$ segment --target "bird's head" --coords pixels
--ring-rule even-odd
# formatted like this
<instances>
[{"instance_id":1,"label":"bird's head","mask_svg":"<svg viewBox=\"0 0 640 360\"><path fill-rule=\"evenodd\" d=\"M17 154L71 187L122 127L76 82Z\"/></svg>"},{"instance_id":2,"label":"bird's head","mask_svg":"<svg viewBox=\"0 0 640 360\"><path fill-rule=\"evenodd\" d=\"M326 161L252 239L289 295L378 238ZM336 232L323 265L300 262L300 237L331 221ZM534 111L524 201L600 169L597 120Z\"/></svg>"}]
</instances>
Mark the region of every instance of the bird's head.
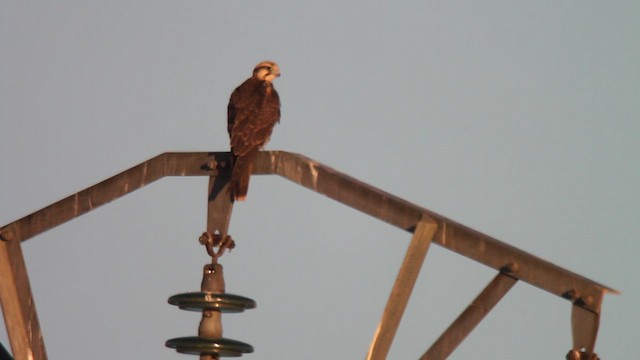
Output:
<instances>
[{"instance_id":1,"label":"bird's head","mask_svg":"<svg viewBox=\"0 0 640 360\"><path fill-rule=\"evenodd\" d=\"M266 81L270 82L274 80L275 78L280 76L280 71L278 66L275 62L269 61L264 61L259 64L254 68L253 75L256 78L262 81Z\"/></svg>"}]
</instances>

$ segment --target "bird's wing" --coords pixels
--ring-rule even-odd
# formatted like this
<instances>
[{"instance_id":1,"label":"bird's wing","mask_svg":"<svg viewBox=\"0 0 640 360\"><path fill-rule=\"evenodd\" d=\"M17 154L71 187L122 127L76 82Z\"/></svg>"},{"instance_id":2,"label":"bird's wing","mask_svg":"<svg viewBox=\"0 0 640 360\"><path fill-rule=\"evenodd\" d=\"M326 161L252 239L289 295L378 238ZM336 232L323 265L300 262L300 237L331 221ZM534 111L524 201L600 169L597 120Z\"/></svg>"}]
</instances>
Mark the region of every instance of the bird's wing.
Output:
<instances>
[{"instance_id":1,"label":"bird's wing","mask_svg":"<svg viewBox=\"0 0 640 360\"><path fill-rule=\"evenodd\" d=\"M271 85L263 82L259 82L248 88L242 89L246 82L233 93L229 108L229 121L232 152L237 156L241 156L258 149L264 145L269 139L274 126L279 121L280 115L280 107L279 98L277 92L272 88L268 92L266 87Z\"/></svg>"}]
</instances>

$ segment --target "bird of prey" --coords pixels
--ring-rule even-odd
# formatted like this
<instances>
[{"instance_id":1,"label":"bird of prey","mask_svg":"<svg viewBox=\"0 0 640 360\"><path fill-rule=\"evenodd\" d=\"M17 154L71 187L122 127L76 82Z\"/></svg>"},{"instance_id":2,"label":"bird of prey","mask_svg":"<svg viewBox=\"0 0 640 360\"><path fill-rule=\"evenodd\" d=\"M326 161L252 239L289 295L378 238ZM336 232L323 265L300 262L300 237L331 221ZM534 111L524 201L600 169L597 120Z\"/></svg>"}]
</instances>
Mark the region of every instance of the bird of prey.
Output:
<instances>
[{"instance_id":1,"label":"bird of prey","mask_svg":"<svg viewBox=\"0 0 640 360\"><path fill-rule=\"evenodd\" d=\"M280 76L279 66L273 61L265 61L258 64L253 71L253 75L234 90L230 97L228 108L228 128L233 165L229 189L230 193L235 200L245 200L248 191L249 181L252 170L252 163L259 151L268 141L275 125L280 120L280 102L278 94L274 88L272 82L275 78Z\"/></svg>"}]
</instances>

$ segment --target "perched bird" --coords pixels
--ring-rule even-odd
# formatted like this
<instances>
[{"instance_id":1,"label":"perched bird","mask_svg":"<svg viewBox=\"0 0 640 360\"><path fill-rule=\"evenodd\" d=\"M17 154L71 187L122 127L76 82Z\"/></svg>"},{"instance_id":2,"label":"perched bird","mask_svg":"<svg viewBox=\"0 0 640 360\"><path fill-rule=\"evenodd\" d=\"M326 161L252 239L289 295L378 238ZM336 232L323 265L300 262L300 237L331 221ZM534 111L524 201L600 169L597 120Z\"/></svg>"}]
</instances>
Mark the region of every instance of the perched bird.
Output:
<instances>
[{"instance_id":1,"label":"perched bird","mask_svg":"<svg viewBox=\"0 0 640 360\"><path fill-rule=\"evenodd\" d=\"M234 90L230 97L228 108L228 130L230 138L230 144L233 161L233 166L229 190L235 200L245 200L248 191L249 181L252 170L252 163L259 151L269 140L274 127L280 118L280 102L278 94L274 88L272 82L275 78L280 76L279 66L271 61L263 61L254 68L253 75Z\"/></svg>"}]
</instances>

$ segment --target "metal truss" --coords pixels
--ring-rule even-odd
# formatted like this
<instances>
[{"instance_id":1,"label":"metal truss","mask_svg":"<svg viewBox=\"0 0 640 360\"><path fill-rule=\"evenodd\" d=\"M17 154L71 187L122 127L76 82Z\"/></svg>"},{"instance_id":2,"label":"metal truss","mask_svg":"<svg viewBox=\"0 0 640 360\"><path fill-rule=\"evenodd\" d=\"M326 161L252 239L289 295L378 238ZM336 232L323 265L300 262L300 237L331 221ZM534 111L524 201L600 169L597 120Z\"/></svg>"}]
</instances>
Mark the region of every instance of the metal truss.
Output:
<instances>
[{"instance_id":1,"label":"metal truss","mask_svg":"<svg viewBox=\"0 0 640 360\"><path fill-rule=\"evenodd\" d=\"M617 291L548 262L526 252L446 218L438 214L359 181L302 155L279 151L260 152L254 164L253 173L262 175L275 174L413 234L402 265L370 347L367 359L385 359L390 347L430 244L434 243L497 270L496 276L419 359L446 359L519 279L572 303L571 319L573 340L572 348L567 355L567 359L598 359L594 352L603 296ZM225 190L231 169L229 152L191 152L187 153L164 153L99 183L0 228L0 300L13 354L16 359L47 359L46 353L20 243L166 176L209 176L208 231L226 237L233 203Z\"/></svg>"}]
</instances>

